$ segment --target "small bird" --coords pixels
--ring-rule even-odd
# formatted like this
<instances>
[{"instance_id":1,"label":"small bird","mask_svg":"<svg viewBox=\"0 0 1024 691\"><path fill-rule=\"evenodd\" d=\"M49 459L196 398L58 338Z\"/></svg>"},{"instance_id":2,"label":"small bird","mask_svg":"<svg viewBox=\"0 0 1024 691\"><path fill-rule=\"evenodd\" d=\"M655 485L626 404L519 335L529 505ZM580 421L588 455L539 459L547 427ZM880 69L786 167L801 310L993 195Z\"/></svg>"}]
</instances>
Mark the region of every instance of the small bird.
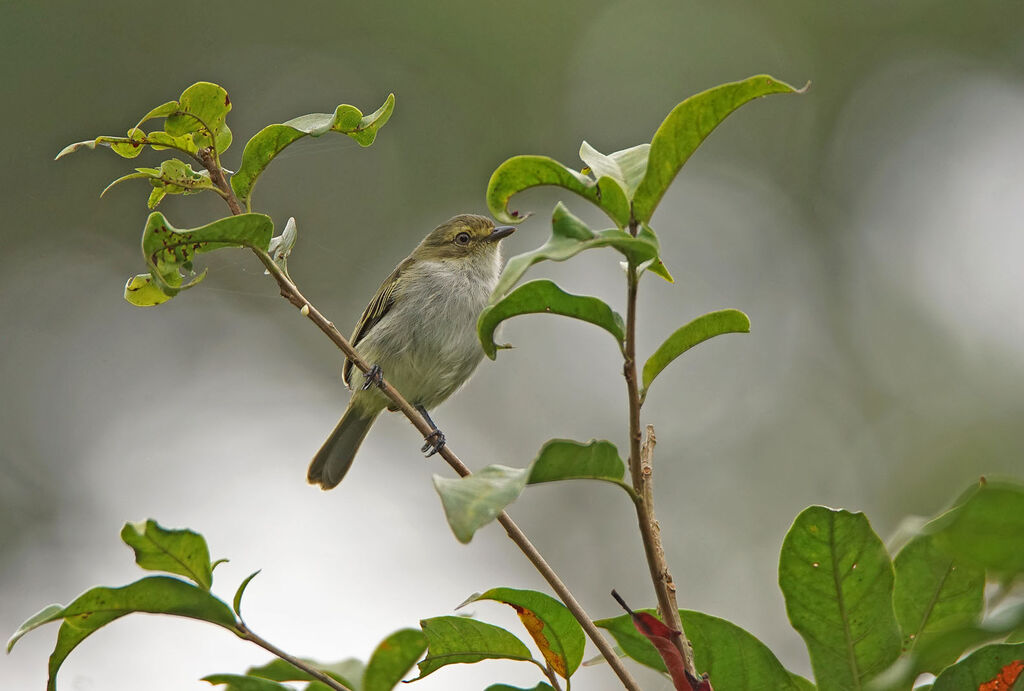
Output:
<instances>
[{"instance_id":1,"label":"small bird","mask_svg":"<svg viewBox=\"0 0 1024 691\"><path fill-rule=\"evenodd\" d=\"M339 423L312 460L306 478L326 491L338 485L351 465L359 447L378 415L386 408L395 409L377 385L383 377L423 414L434 430L422 450L430 456L444 445L444 436L426 413L449 397L467 381L481 360L484 352L476 337L476 322L497 283L502 266L500 241L514 232L514 226L497 226L488 218L467 213L453 217L432 230L381 285L356 326L351 341L359 355L373 365L369 373L353 372L353 363L346 358L342 380L354 392Z\"/></svg>"}]
</instances>

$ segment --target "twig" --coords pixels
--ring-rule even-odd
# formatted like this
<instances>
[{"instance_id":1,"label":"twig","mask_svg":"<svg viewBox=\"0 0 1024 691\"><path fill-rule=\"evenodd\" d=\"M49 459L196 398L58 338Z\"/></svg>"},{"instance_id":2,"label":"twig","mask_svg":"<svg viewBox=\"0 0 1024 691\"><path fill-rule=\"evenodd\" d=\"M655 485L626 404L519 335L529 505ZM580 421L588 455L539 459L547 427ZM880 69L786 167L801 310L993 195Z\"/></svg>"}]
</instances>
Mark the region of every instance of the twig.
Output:
<instances>
[{"instance_id":1,"label":"twig","mask_svg":"<svg viewBox=\"0 0 1024 691\"><path fill-rule=\"evenodd\" d=\"M251 642L263 648L272 654L288 662L336 691L353 691L353 690L329 676L310 664L295 657L280 649L251 631L243 622L239 621L236 625L236 634L241 638Z\"/></svg>"},{"instance_id":2,"label":"twig","mask_svg":"<svg viewBox=\"0 0 1024 691\"><path fill-rule=\"evenodd\" d=\"M692 648L683 630L675 597L675 586L668 568L660 535L660 527L655 518L653 500L652 462L655 439L652 426L647 425L647 441L642 443L640 412L642 404L639 392L636 359L636 316L639 273L635 264L631 260L627 267L627 316L624 367L629 407L629 439L630 445L629 468L633 486L638 498L634 503L639 527L652 582L657 597L659 614L666 625L680 634L672 636L672 641L681 653L688 672L696 676L697 672L693 662ZM636 236L636 224L632 222L629 229Z\"/></svg>"},{"instance_id":3,"label":"twig","mask_svg":"<svg viewBox=\"0 0 1024 691\"><path fill-rule=\"evenodd\" d=\"M496 518L506 533L549 584L605 658L626 689L630 691L641 691L640 687L582 607L551 567L514 521L504 511ZM254 253L277 283L282 296L295 306L327 336L362 373L367 373L371 367L332 323L302 295L297 286L264 250L252 249ZM435 431L424 417L383 377L380 382L380 390L426 439ZM200 160L210 173L212 181L227 195L225 199L234 216L242 214L243 210L219 165L208 151L200 151ZM460 477L470 476L471 472L446 443L438 453Z\"/></svg>"}]
</instances>

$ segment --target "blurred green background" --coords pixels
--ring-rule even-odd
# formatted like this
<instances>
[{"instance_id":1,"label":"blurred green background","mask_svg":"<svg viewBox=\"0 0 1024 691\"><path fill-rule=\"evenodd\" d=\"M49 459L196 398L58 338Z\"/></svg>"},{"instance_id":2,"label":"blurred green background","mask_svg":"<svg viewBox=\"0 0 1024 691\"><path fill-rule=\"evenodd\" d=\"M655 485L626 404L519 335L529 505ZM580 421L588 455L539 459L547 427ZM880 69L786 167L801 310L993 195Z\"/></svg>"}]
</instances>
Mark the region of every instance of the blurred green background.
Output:
<instances>
[{"instance_id":1,"label":"blurred green background","mask_svg":"<svg viewBox=\"0 0 1024 691\"><path fill-rule=\"evenodd\" d=\"M483 212L489 173L509 155L541 152L574 166L582 138L604 152L647 141L665 114L685 96L763 71L810 90L805 96L777 96L745 106L718 129L685 167L654 218L675 285L647 279L641 293L640 351L649 352L673 329L704 311L735 306L751 315L752 335L724 337L694 350L659 377L644 412L657 429L657 507L682 605L730 619L762 638L794 672L809 672L801 640L789 629L776 583L777 552L792 517L812 502L865 511L884 537L908 514L932 514L981 474L1021 473L1024 441L1024 193L1024 5L1018 2L608 1L247 3L0 3L3 258L0 276L0 629L10 632L47 602L66 602L90 585L126 583L140 574L117 536L122 522L149 517L206 533L215 557L228 557L213 589L228 598L245 574L264 569L248 590L247 620L256 631L293 653L329 660L366 656L385 633L454 608L471 593L495 586L544 587L496 525L464 547L451 538L429 478L443 466L420 459L415 430L393 415L376 426L343 486L326 494L305 485L305 466L346 403L337 350L279 297L251 254L218 252L204 285L157 309L137 310L120 299L125 278L144 269L138 248L148 187L133 181L97 198L109 179L160 159L151 153L129 163L104 150L51 160L65 144L103 134L123 134L143 113L202 78L230 91L235 139L224 165L236 166L245 140L265 124L350 102L368 113L395 91L396 113L369 150L339 136L297 143L275 162L256 187L255 208L300 226L290 270L306 294L347 333L382 278L433 226L458 212ZM606 336L584 324L533 316L508 323L503 335L518 346L483 364L470 385L434 415L459 455L473 466L527 464L548 437L607 438L624 447L626 406L617 353ZM618 613L607 592L614 586L636 607L653 601L631 508L613 488L583 483L530 489L511 512L596 618ZM267 656L202 623L136 616L118 622L85 643L63 667L62 689L207 689L198 677L264 661ZM610 250L534 271L622 307L624 286ZM2 688L42 688L54 627L30 634L0 666ZM493 681L533 684L536 671L510 662L443 669L417 689L474 689ZM531 191L514 202L535 214L505 246L514 254L543 243L557 192ZM218 197L167 198L160 208L180 228L227 213ZM581 689L616 689L611 672L599 666L580 672ZM518 626L497 604L472 610L491 621ZM574 212L598 220L580 199L564 198ZM639 672L647 689L669 689L668 682Z\"/></svg>"}]
</instances>

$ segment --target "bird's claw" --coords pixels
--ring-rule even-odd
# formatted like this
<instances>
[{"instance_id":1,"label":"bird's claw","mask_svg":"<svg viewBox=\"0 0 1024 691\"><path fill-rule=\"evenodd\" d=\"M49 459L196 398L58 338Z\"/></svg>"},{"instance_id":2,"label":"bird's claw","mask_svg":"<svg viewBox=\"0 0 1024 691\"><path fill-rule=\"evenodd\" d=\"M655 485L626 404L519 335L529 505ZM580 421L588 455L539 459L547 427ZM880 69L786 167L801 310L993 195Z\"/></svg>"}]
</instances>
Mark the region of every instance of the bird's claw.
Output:
<instances>
[{"instance_id":1,"label":"bird's claw","mask_svg":"<svg viewBox=\"0 0 1024 691\"><path fill-rule=\"evenodd\" d=\"M365 391L369 389L373 386L381 386L383 381L383 375L382 370L379 365L373 364L370 369L366 372L361 389Z\"/></svg>"},{"instance_id":2,"label":"bird's claw","mask_svg":"<svg viewBox=\"0 0 1024 691\"><path fill-rule=\"evenodd\" d=\"M421 448L421 452L425 453L428 458L437 453L445 446L446 442L445 435L438 429L436 429L424 438L426 442Z\"/></svg>"}]
</instances>

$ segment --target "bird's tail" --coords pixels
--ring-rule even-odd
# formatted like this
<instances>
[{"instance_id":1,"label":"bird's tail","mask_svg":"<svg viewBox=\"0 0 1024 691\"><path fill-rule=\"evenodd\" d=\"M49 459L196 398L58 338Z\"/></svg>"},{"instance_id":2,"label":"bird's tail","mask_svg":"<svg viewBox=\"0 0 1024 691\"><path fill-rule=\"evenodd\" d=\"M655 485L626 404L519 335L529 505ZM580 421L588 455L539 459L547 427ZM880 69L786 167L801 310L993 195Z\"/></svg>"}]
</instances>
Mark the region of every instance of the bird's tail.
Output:
<instances>
[{"instance_id":1,"label":"bird's tail","mask_svg":"<svg viewBox=\"0 0 1024 691\"><path fill-rule=\"evenodd\" d=\"M348 471L361 444L380 411L364 410L356 406L350 405L333 431L312 460L307 475L309 483L318 485L325 490L331 489L338 485Z\"/></svg>"}]
</instances>

